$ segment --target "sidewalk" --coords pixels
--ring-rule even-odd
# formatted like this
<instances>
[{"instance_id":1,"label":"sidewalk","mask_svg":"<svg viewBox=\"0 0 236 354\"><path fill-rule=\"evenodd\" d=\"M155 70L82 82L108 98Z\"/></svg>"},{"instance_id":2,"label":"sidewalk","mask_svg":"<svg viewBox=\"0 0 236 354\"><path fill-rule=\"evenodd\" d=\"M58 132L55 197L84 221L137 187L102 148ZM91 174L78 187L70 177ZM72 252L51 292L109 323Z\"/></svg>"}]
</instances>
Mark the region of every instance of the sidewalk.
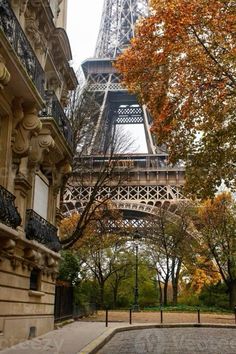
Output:
<instances>
[{"instance_id":1,"label":"sidewalk","mask_svg":"<svg viewBox=\"0 0 236 354\"><path fill-rule=\"evenodd\" d=\"M50 332L44 335L28 341L23 342L12 347L11 348L0 351L1 354L76 354L81 351L81 349L106 331L105 323L97 322L84 322L76 321L76 322L66 325L63 327ZM113 323L109 324L109 328L119 327L119 324Z\"/></svg>"}]
</instances>

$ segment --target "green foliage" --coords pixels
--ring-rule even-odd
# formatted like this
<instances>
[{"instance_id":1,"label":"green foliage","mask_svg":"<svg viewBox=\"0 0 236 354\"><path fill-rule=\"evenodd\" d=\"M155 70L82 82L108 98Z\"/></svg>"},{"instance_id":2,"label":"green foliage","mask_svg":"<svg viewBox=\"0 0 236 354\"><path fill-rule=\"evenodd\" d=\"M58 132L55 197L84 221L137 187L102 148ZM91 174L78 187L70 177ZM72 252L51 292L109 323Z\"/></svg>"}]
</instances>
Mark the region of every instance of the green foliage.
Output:
<instances>
[{"instance_id":1,"label":"green foliage","mask_svg":"<svg viewBox=\"0 0 236 354\"><path fill-rule=\"evenodd\" d=\"M71 251L67 250L68 251L62 251L61 254L62 259L61 259L59 267L59 274L58 279L63 280L69 281L74 285L78 284L80 281L80 273L81 269L80 260L79 256Z\"/></svg>"},{"instance_id":2,"label":"green foliage","mask_svg":"<svg viewBox=\"0 0 236 354\"><path fill-rule=\"evenodd\" d=\"M126 278L121 281L118 291L116 305L113 300L112 289L108 281L107 286L105 290L105 302L108 307L113 308L127 308L131 307L134 301L135 274L135 259L133 255L131 265L126 277ZM158 295L157 285L155 279L155 271L149 268L147 264L142 260L140 260L139 265L139 278L138 282L139 288L139 304L142 309L145 306L154 306L157 304L159 296Z\"/></svg>"},{"instance_id":3,"label":"green foliage","mask_svg":"<svg viewBox=\"0 0 236 354\"><path fill-rule=\"evenodd\" d=\"M175 306L172 306L170 305L162 307L162 310L168 312L196 312L199 308L201 312L208 313L220 313L225 312L227 313L232 311L219 307L221 306L206 306L202 305L198 306L199 305L193 306L183 304L179 304ZM144 311L160 311L160 306L155 306L157 307L148 307L144 308Z\"/></svg>"},{"instance_id":4,"label":"green foliage","mask_svg":"<svg viewBox=\"0 0 236 354\"><path fill-rule=\"evenodd\" d=\"M215 285L205 286L202 291L199 297L200 303L206 306L215 306L223 308L229 308L228 297L226 284L220 282L219 283Z\"/></svg>"},{"instance_id":5,"label":"green foliage","mask_svg":"<svg viewBox=\"0 0 236 354\"><path fill-rule=\"evenodd\" d=\"M74 302L76 305L80 305L82 306L88 303L98 303L99 295L99 289L98 284L94 280L86 279L82 281L81 281L80 285L74 288Z\"/></svg>"},{"instance_id":6,"label":"green foliage","mask_svg":"<svg viewBox=\"0 0 236 354\"><path fill-rule=\"evenodd\" d=\"M185 294L180 294L179 298L179 302L180 306L197 306L199 303L199 298L198 294L194 293L183 293Z\"/></svg>"}]
</instances>

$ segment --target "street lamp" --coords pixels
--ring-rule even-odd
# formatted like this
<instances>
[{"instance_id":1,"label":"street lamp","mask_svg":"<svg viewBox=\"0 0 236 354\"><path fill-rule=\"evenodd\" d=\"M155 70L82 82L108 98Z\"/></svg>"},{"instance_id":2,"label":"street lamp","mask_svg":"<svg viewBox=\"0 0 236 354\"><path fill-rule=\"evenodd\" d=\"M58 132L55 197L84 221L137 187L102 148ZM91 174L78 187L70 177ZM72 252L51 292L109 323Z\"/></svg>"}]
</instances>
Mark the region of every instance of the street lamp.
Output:
<instances>
[{"instance_id":1,"label":"street lamp","mask_svg":"<svg viewBox=\"0 0 236 354\"><path fill-rule=\"evenodd\" d=\"M140 311L139 306L139 299L138 276L138 245L136 242L135 247L135 279L134 296L133 311L137 312ZM136 230L134 234L134 240L138 240L140 237L140 235L138 231Z\"/></svg>"}]
</instances>

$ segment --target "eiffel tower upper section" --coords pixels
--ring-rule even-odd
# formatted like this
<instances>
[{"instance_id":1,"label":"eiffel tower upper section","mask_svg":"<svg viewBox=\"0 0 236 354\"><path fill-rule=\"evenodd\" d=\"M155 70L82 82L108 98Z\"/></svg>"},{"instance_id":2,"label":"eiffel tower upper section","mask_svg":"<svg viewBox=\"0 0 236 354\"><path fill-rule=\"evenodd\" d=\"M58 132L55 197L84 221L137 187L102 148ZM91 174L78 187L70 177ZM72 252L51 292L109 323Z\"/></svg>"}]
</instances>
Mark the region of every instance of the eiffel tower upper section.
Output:
<instances>
[{"instance_id":1,"label":"eiffel tower upper section","mask_svg":"<svg viewBox=\"0 0 236 354\"><path fill-rule=\"evenodd\" d=\"M148 11L147 0L104 0L104 3L100 28L94 57L83 62L82 66L86 79L88 89L94 92L95 98L97 103L100 107L100 111L95 120L94 130L91 135L90 147L88 151L88 155L99 153L109 145L109 137L113 136L114 130L118 124L143 124L148 153L155 154L157 148L153 140L150 130L151 119L146 109L138 104L137 99L134 95L129 94L120 83L120 76L116 71L113 65L115 59L129 44L131 39L134 35L135 24L139 18L145 16Z\"/></svg>"},{"instance_id":2,"label":"eiffel tower upper section","mask_svg":"<svg viewBox=\"0 0 236 354\"><path fill-rule=\"evenodd\" d=\"M116 58L117 55L121 53L123 49L128 46L130 41L134 36L134 30L135 24L139 17L147 15L148 4L147 4L148 0L105 0L103 10L101 23L99 32L95 54L95 58Z\"/></svg>"},{"instance_id":3,"label":"eiffel tower upper section","mask_svg":"<svg viewBox=\"0 0 236 354\"><path fill-rule=\"evenodd\" d=\"M147 0L104 0L102 19L94 58L85 60L82 65L86 80L88 90L92 92L99 108L94 116L89 139L86 141L88 148L83 159L89 167L88 171L79 172L82 177L82 184L74 178L70 182L64 196L64 205L66 213L74 210L83 209L89 201L101 169L101 164L109 160L109 156L103 155L104 149L117 124L132 124L134 131L137 124L143 124L148 152L142 153L135 153L113 156L115 163L118 181L122 175L125 182L117 186L115 193L113 180L99 188L98 201L108 196L119 209L129 213L134 210L135 215L139 213L158 214L158 207L164 203L172 206L177 201L185 198L180 191L184 181L184 167L180 165L171 166L168 162L168 154L157 145L150 132L150 127L152 120L145 106L139 105L136 96L129 93L121 84L119 75L112 64L116 58L129 44L130 40L134 35L134 27L139 17L147 14Z\"/></svg>"}]
</instances>

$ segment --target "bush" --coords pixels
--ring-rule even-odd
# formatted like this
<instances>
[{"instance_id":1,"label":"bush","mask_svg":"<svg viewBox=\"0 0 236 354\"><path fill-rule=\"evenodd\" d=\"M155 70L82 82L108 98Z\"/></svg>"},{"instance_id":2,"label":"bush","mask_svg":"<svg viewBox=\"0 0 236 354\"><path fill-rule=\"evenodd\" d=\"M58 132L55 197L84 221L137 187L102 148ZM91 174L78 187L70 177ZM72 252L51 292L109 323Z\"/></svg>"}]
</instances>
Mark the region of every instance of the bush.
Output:
<instances>
[{"instance_id":1,"label":"bush","mask_svg":"<svg viewBox=\"0 0 236 354\"><path fill-rule=\"evenodd\" d=\"M226 285L220 282L215 285L212 285L204 286L199 296L200 303L206 306L212 306L224 308L229 308L229 303L228 298Z\"/></svg>"},{"instance_id":2,"label":"bush","mask_svg":"<svg viewBox=\"0 0 236 354\"><path fill-rule=\"evenodd\" d=\"M186 293L184 295L180 295L178 299L178 304L183 305L191 306L195 306L199 305L199 298L198 294Z\"/></svg>"}]
</instances>

